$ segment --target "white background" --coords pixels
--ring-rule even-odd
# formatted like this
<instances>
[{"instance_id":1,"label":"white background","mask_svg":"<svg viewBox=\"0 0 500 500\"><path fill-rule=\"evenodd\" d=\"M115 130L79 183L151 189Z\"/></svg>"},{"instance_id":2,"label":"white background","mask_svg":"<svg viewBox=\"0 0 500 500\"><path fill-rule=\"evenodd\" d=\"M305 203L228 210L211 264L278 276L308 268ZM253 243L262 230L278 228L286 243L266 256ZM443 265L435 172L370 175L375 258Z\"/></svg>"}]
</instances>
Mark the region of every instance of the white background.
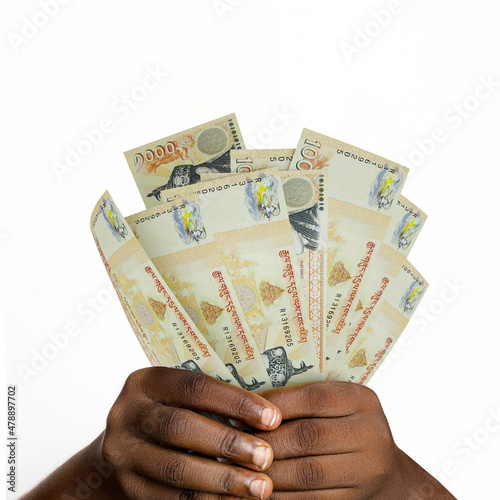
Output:
<instances>
[{"instance_id":1,"label":"white background","mask_svg":"<svg viewBox=\"0 0 500 500\"><path fill-rule=\"evenodd\" d=\"M2 106L3 204L0 238L3 268L1 302L5 308L7 351L7 383L18 385L19 492L25 491L102 431L107 413L129 372L148 364L120 307L108 290L108 279L89 230L89 215L102 192L108 188L126 216L144 208L122 153L131 148L235 111L248 147L295 147L304 126L413 167L403 193L429 214L429 220L409 259L432 284L415 319L384 369L371 384L381 398L397 443L426 469L444 478L444 483L459 499L498 498L500 427L498 293L498 197L500 88L498 6L490 0L356 1L205 0L168 2L155 0L109 2L69 0L48 18L36 0L6 4L2 18L3 79ZM53 165L66 163L69 148L80 148L86 132L99 127L104 119L108 130L82 160L58 176ZM56 353L48 344L72 322L81 332ZM156 69L159 82L148 90L139 88L149 71ZM43 367L39 357L44 352L54 356ZM417 140L428 145L426 154L418 153ZM428 143L437 128L440 144Z\"/></svg>"}]
</instances>

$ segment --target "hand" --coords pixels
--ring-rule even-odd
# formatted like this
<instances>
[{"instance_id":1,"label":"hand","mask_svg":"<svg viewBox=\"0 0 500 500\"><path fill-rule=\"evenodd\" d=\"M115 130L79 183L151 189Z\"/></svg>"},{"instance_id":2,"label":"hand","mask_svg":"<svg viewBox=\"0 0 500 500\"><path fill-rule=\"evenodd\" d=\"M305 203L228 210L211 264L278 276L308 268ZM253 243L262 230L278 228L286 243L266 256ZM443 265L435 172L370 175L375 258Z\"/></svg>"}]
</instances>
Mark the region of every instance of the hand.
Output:
<instances>
[{"instance_id":1,"label":"hand","mask_svg":"<svg viewBox=\"0 0 500 500\"><path fill-rule=\"evenodd\" d=\"M118 498L116 487L122 492L121 498L139 500L179 499L206 500L225 498L268 498L272 491L272 481L263 472L273 461L272 449L265 441L210 419L195 412L202 411L224 416L265 431L276 429L281 421L281 413L275 405L256 395L196 372L157 367L140 370L130 376L109 414L101 446L102 457L113 467L112 489L116 492L109 498ZM215 457L232 463L222 463L207 457Z\"/></svg>"},{"instance_id":2,"label":"hand","mask_svg":"<svg viewBox=\"0 0 500 500\"><path fill-rule=\"evenodd\" d=\"M273 500L356 500L375 499L386 500L454 498L436 481L408 457L395 445L388 423L375 393L364 386L343 382L320 382L282 388L264 392L260 395L281 409L283 422L279 428L270 432L253 432L254 436L267 441L273 449L275 460L267 472L274 485Z\"/></svg>"}]
</instances>

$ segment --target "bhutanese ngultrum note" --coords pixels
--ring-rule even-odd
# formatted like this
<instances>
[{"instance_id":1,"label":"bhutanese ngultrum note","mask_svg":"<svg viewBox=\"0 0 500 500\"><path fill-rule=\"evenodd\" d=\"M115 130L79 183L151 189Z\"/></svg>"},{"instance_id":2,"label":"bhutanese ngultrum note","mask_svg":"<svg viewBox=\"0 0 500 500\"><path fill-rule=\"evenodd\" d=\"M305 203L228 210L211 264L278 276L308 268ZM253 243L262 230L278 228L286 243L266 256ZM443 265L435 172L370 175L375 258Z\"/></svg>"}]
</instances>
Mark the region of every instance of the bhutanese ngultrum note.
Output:
<instances>
[{"instance_id":1,"label":"bhutanese ngultrum note","mask_svg":"<svg viewBox=\"0 0 500 500\"><path fill-rule=\"evenodd\" d=\"M195 201L185 204L166 203L131 216L127 220L135 234L167 284L197 327L243 388L252 391L272 388L266 369L249 328L244 314L212 234L205 230L199 206Z\"/></svg>"},{"instance_id":2,"label":"bhutanese ngultrum note","mask_svg":"<svg viewBox=\"0 0 500 500\"><path fill-rule=\"evenodd\" d=\"M346 311L350 303L355 302L353 309L358 309L363 307L357 296L357 291L374 256L380 246L390 222L390 217L335 198L328 198L328 230L327 275L326 280L327 286L326 337L325 341L329 359L328 368L329 373L341 353L342 347L340 336L344 323L342 313Z\"/></svg>"},{"instance_id":3,"label":"bhutanese ngultrum note","mask_svg":"<svg viewBox=\"0 0 500 500\"><path fill-rule=\"evenodd\" d=\"M234 149L244 148L241 132L235 115L231 114L212 121L130 150L124 153L128 164L147 208L157 205L160 201L160 191L199 182L201 172L230 172L230 163L229 150Z\"/></svg>"},{"instance_id":4,"label":"bhutanese ngultrum note","mask_svg":"<svg viewBox=\"0 0 500 500\"><path fill-rule=\"evenodd\" d=\"M428 287L428 283L422 276L407 260L401 268L397 277L388 289L380 306L370 317L364 330L355 340L348 350L343 367L339 371L341 380L363 384L367 383L384 360L401 335Z\"/></svg>"},{"instance_id":5,"label":"bhutanese ngultrum note","mask_svg":"<svg viewBox=\"0 0 500 500\"><path fill-rule=\"evenodd\" d=\"M320 374L307 310L303 308L304 295L301 289L295 249L291 228L287 213L283 190L277 168L214 180L173 190L168 196L177 195L183 204L194 202L200 207L200 218L206 231L212 233L223 259L258 347L263 356L273 386L284 385L289 382L297 383L319 379Z\"/></svg>"},{"instance_id":6,"label":"bhutanese ngultrum note","mask_svg":"<svg viewBox=\"0 0 500 500\"><path fill-rule=\"evenodd\" d=\"M375 213L382 213L391 218L394 212L394 203L398 198L408 173L408 169L398 164L369 152L315 132L304 129L290 166L290 170L313 170L329 167L329 205L335 208L335 201L344 202ZM342 262L334 261L328 269L329 282L327 316L326 340L328 363L327 369L331 371L337 357L343 353L346 342L344 328L348 314L354 304L359 287L376 252L380 239L374 238L364 244L365 255L351 272L342 266ZM349 279L349 291L339 298L339 292L334 289L336 285ZM330 236L336 233L330 230Z\"/></svg>"},{"instance_id":7,"label":"bhutanese ngultrum note","mask_svg":"<svg viewBox=\"0 0 500 500\"><path fill-rule=\"evenodd\" d=\"M350 310L346 320L345 330L346 334L346 355L349 354L349 348L366 327L368 319L380 306L381 300L390 289L394 281L399 275L401 267L404 263L428 216L414 204L401 195L394 205L394 213L382 244L370 267L357 293L358 306Z\"/></svg>"},{"instance_id":8,"label":"bhutanese ngultrum note","mask_svg":"<svg viewBox=\"0 0 500 500\"><path fill-rule=\"evenodd\" d=\"M295 151L294 149L235 149L230 151L230 164L231 172L238 173L242 173L276 167L281 171L288 170Z\"/></svg>"},{"instance_id":9,"label":"bhutanese ngultrum note","mask_svg":"<svg viewBox=\"0 0 500 500\"><path fill-rule=\"evenodd\" d=\"M308 311L320 370L324 372L325 355L323 346L324 342L324 334L326 299L326 261L328 241L328 220L327 216L328 202L326 191L328 183L328 169L318 171L280 171L279 176L282 182L288 214L292 230L299 267L300 277L305 293L306 307Z\"/></svg>"},{"instance_id":10,"label":"bhutanese ngultrum note","mask_svg":"<svg viewBox=\"0 0 500 500\"><path fill-rule=\"evenodd\" d=\"M147 357L153 365L181 368L202 372L237 385L236 381L197 329L157 270L142 247L107 191L94 208L91 219L91 229L99 252L128 319Z\"/></svg>"},{"instance_id":11,"label":"bhutanese ngultrum note","mask_svg":"<svg viewBox=\"0 0 500 500\"><path fill-rule=\"evenodd\" d=\"M327 188L327 179L328 169L309 171L280 171L279 176L283 182L283 187L297 255L302 286L305 291L306 307L309 311L309 316L320 369L323 373L325 369L324 337L326 310L326 260L328 243ZM235 174L216 174L208 173L200 175L203 182ZM260 170L272 167L264 166Z\"/></svg>"}]
</instances>

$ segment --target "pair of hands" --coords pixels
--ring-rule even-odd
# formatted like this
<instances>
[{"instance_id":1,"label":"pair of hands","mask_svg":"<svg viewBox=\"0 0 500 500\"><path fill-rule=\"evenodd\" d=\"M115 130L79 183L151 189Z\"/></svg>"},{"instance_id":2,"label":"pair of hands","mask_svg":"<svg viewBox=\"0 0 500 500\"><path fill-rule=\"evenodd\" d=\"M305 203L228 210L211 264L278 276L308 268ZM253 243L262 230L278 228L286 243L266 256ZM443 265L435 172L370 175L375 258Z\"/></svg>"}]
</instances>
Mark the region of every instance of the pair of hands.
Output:
<instances>
[{"instance_id":1,"label":"pair of hands","mask_svg":"<svg viewBox=\"0 0 500 500\"><path fill-rule=\"evenodd\" d=\"M158 367L140 370L129 376L122 391L109 414L106 428L100 444L102 458L112 472L110 482L115 498L144 500L169 499L214 500L240 498L251 498L285 500L304 499L311 500L400 499L409 498L405 471L409 458L395 446L386 418L375 393L364 386L340 382L321 382L275 389L256 395L199 373ZM211 413L229 418L233 424L251 427L254 431L250 434L200 415L198 411Z\"/></svg>"}]
</instances>

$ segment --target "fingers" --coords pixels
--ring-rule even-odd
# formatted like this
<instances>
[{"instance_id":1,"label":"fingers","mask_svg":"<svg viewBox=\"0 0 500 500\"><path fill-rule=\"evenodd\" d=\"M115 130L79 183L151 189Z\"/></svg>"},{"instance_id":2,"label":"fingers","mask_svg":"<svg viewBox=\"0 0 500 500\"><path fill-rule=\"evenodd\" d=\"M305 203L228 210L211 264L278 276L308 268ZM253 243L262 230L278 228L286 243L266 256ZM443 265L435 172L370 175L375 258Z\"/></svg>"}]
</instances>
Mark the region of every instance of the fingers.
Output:
<instances>
[{"instance_id":1,"label":"fingers","mask_svg":"<svg viewBox=\"0 0 500 500\"><path fill-rule=\"evenodd\" d=\"M351 415L370 405L379 404L374 392L365 387L355 383L322 381L274 389L260 393L263 398L280 408L283 420L287 420L311 417L339 417Z\"/></svg>"},{"instance_id":2,"label":"fingers","mask_svg":"<svg viewBox=\"0 0 500 500\"><path fill-rule=\"evenodd\" d=\"M172 447L192 450L205 455L221 458L250 467L256 470L264 470L269 467L273 459L273 451L266 441L209 419L186 409L166 406L153 403L143 408L138 421L147 422L148 439L168 447Z\"/></svg>"},{"instance_id":3,"label":"fingers","mask_svg":"<svg viewBox=\"0 0 500 500\"><path fill-rule=\"evenodd\" d=\"M128 473L122 480L121 486L127 497L133 500L227 500L239 500L242 498L231 495L222 495L215 493L210 493L169 487L157 482L136 474Z\"/></svg>"},{"instance_id":4,"label":"fingers","mask_svg":"<svg viewBox=\"0 0 500 500\"><path fill-rule=\"evenodd\" d=\"M134 449L135 460L132 472L168 486L180 489L195 490L247 498L252 497L261 499L268 498L272 492L272 482L268 476L262 473L254 472L240 467L229 465L205 458L190 455L177 451L164 448L156 444L138 441Z\"/></svg>"},{"instance_id":5,"label":"fingers","mask_svg":"<svg viewBox=\"0 0 500 500\"><path fill-rule=\"evenodd\" d=\"M241 421L250 426L264 430L271 430L277 427L281 421L281 412L276 406L257 395L215 379L204 374L185 370L172 369L164 367L156 367L139 371L131 383L140 385L144 393L154 400L164 404L212 413Z\"/></svg>"},{"instance_id":6,"label":"fingers","mask_svg":"<svg viewBox=\"0 0 500 500\"><path fill-rule=\"evenodd\" d=\"M359 468L364 466L357 453L337 455L309 457L275 461L266 473L272 479L275 491L303 491L342 488L352 488L358 486Z\"/></svg>"},{"instance_id":7,"label":"fingers","mask_svg":"<svg viewBox=\"0 0 500 500\"><path fill-rule=\"evenodd\" d=\"M276 430L269 432L257 432L252 434L256 437L265 440L273 450L275 460L322 455L333 455L354 452L359 450L360 432L357 415L347 417L298 419L284 423Z\"/></svg>"}]
</instances>

